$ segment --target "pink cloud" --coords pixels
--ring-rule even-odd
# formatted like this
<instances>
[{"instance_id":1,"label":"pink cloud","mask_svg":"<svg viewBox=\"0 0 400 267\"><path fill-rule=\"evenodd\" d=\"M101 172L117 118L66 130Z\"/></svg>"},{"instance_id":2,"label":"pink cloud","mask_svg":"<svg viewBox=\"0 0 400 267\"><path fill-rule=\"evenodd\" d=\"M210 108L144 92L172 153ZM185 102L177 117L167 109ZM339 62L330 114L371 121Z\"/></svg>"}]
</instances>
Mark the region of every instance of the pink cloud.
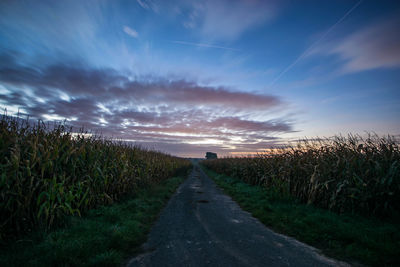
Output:
<instances>
[{"instance_id":1,"label":"pink cloud","mask_svg":"<svg viewBox=\"0 0 400 267\"><path fill-rule=\"evenodd\" d=\"M400 66L400 36L399 32L400 26L400 20L396 18L368 26L346 37L329 50L329 54L335 54L345 61L343 68L343 72L354 72L380 68L392 68Z\"/></svg>"}]
</instances>

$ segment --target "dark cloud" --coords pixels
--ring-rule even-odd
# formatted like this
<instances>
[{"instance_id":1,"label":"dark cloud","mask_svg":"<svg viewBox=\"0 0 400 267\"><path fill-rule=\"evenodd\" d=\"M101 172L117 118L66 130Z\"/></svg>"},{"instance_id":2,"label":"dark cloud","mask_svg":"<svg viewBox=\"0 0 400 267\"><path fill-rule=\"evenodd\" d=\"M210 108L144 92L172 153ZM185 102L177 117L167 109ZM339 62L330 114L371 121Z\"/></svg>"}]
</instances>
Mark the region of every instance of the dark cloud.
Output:
<instances>
[{"instance_id":1,"label":"dark cloud","mask_svg":"<svg viewBox=\"0 0 400 267\"><path fill-rule=\"evenodd\" d=\"M150 89L154 93L167 99L173 102L179 102L194 104L204 104L223 105L231 107L248 108L248 109L255 108L262 108L263 109L272 107L281 103L277 98L272 96L258 95L240 92L231 92L223 88L202 87L195 84L187 82L183 80L181 81L175 81L159 87L160 88L154 87Z\"/></svg>"},{"instance_id":2,"label":"dark cloud","mask_svg":"<svg viewBox=\"0 0 400 267\"><path fill-rule=\"evenodd\" d=\"M233 92L221 87L217 88L197 85L198 84L184 80L172 81L160 78L154 78L150 81L136 80L131 80L126 76L122 75L111 69L89 69L82 66L73 66L60 64L50 66L40 69L18 65L11 55L2 55L3 63L0 67L0 80L4 83L10 84L16 86L28 86L34 90L36 95L43 96L50 96L54 95L56 89L70 95L77 97L93 97L102 102L113 99L126 103L128 102L161 104L164 103L182 105L191 105L222 106L230 108L251 109L268 109L282 104L278 97L267 95L259 95L242 92Z\"/></svg>"},{"instance_id":3,"label":"dark cloud","mask_svg":"<svg viewBox=\"0 0 400 267\"><path fill-rule=\"evenodd\" d=\"M126 140L132 140L144 145L176 154L183 154L182 151L201 152L211 149L225 153L239 149L245 151L274 143L276 139L273 134L293 131L291 124L280 120L257 121L240 117L236 111L243 111L247 114L258 114L283 105L280 99L274 96L253 94L244 92L234 92L221 87L202 86L196 83L184 80L171 80L151 76L133 79L127 74L121 74L112 69L91 69L78 64L73 65L61 64L46 66L42 68L30 67L20 65L12 54L0 55L3 61L0 65L0 82L9 93L0 95L0 100L3 105L17 106L32 117L41 119L66 118L70 124L76 127L85 127L93 132Z\"/></svg>"},{"instance_id":4,"label":"dark cloud","mask_svg":"<svg viewBox=\"0 0 400 267\"><path fill-rule=\"evenodd\" d=\"M231 129L240 131L257 132L271 132L273 131L278 132L282 132L291 131L291 127L287 123L281 122L264 121L262 122L245 120L235 117L221 117L211 122L212 126L220 128L222 127L227 129Z\"/></svg>"}]
</instances>

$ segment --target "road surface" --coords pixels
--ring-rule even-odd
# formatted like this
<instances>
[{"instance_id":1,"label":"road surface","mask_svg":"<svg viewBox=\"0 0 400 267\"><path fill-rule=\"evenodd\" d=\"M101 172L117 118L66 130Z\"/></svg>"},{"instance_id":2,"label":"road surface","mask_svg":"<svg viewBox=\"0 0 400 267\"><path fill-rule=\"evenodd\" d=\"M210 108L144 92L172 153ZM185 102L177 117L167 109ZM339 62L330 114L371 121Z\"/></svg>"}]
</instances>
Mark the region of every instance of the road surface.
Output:
<instances>
[{"instance_id":1,"label":"road surface","mask_svg":"<svg viewBox=\"0 0 400 267\"><path fill-rule=\"evenodd\" d=\"M175 194L170 200L166 208L162 212L159 219L150 232L148 241L143 246L145 252L131 259L127 266L253 266L349 266L345 263L336 261L320 255L317 250L293 239L273 232L248 213L244 211L229 197L223 194L222 190L216 187L215 183L196 165L194 169L185 182L180 186Z\"/></svg>"}]
</instances>

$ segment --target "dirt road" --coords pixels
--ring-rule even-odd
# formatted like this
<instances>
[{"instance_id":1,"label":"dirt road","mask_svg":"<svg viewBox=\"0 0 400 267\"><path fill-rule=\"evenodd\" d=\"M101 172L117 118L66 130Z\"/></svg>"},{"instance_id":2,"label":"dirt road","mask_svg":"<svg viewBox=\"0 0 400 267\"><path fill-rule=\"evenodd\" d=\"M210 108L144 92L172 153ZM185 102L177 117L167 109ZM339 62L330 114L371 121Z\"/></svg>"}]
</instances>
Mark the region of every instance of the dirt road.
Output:
<instances>
[{"instance_id":1,"label":"dirt road","mask_svg":"<svg viewBox=\"0 0 400 267\"><path fill-rule=\"evenodd\" d=\"M181 185L176 193L171 199L150 233L148 242L144 245L145 253L130 260L127 266L261 266L348 266L347 264L330 259L320 255L316 250L291 238L274 233L249 214L241 209L231 198L225 195L196 164L194 169L187 180Z\"/></svg>"}]
</instances>

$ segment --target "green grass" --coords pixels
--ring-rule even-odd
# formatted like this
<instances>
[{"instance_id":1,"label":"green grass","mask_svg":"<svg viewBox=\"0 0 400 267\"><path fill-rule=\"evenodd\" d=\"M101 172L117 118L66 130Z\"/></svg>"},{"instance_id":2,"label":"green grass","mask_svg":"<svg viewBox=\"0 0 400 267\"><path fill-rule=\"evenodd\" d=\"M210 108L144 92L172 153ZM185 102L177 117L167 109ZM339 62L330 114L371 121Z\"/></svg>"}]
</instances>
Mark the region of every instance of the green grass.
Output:
<instances>
[{"instance_id":1,"label":"green grass","mask_svg":"<svg viewBox=\"0 0 400 267\"><path fill-rule=\"evenodd\" d=\"M326 255L350 262L360 263L373 266L400 266L400 226L394 222L385 222L371 218L367 218L349 214L338 214L309 205L302 204L290 197L283 197L279 192L248 184L240 180L216 173L204 168L207 174L244 209L251 213L263 223L276 231L293 237L301 241L318 248Z\"/></svg>"},{"instance_id":2,"label":"green grass","mask_svg":"<svg viewBox=\"0 0 400 267\"><path fill-rule=\"evenodd\" d=\"M120 202L109 206L104 206L91 210L84 217L69 217L67 226L53 231L49 233L39 232L11 244L2 244L0 255L0 266L118 266L130 257L140 252L140 245L146 241L146 236L159 213L184 178L181 176L168 179L155 186L140 190L133 196L127 197Z\"/></svg>"}]
</instances>

